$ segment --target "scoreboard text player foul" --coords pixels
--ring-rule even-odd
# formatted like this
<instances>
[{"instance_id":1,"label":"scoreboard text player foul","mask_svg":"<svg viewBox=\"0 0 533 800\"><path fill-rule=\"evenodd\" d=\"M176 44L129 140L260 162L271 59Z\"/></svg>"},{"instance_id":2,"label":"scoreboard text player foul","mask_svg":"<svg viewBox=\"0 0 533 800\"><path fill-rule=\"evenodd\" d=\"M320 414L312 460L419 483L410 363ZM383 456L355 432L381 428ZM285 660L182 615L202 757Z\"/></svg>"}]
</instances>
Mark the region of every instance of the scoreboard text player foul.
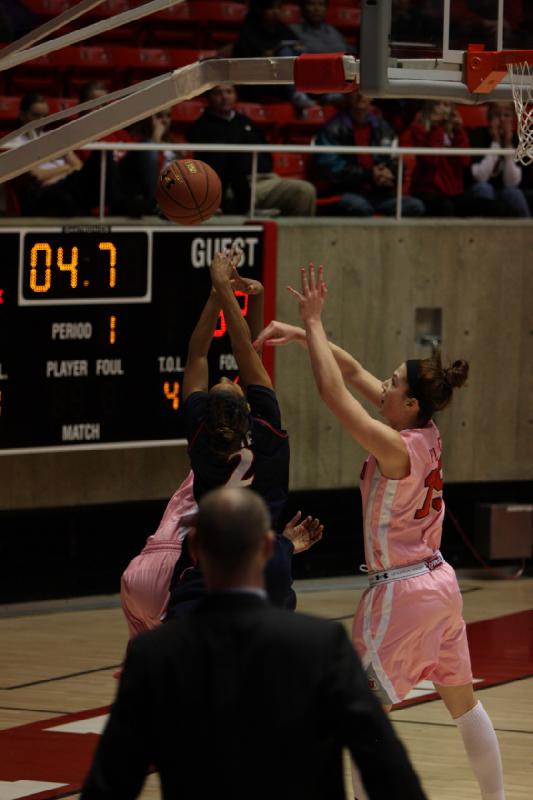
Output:
<instances>
[{"instance_id":1,"label":"scoreboard text player foul","mask_svg":"<svg viewBox=\"0 0 533 800\"><path fill-rule=\"evenodd\" d=\"M112 447L177 443L184 438L180 395L189 339L210 290L209 264L215 252L237 240L243 252L242 274L262 281L265 264L265 234L261 225L236 228L127 228L123 227L0 229L3 266L0 275L0 454L85 447ZM223 315L219 317L210 353L210 373L236 378L238 374ZM237 293L243 315L247 315L248 297ZM274 263L266 290L274 293Z\"/></svg>"}]
</instances>

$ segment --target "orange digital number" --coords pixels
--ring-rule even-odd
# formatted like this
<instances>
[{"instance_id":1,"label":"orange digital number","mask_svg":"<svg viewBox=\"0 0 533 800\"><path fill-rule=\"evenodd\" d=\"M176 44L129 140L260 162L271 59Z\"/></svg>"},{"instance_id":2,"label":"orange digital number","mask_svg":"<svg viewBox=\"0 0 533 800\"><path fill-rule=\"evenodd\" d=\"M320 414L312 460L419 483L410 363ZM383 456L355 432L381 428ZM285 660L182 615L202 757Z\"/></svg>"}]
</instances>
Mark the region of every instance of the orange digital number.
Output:
<instances>
[{"instance_id":1,"label":"orange digital number","mask_svg":"<svg viewBox=\"0 0 533 800\"><path fill-rule=\"evenodd\" d=\"M115 344L116 342L116 316L112 315L110 316L109 339L110 344Z\"/></svg>"},{"instance_id":2,"label":"orange digital number","mask_svg":"<svg viewBox=\"0 0 533 800\"><path fill-rule=\"evenodd\" d=\"M116 272L117 254L117 250L114 244L110 242L100 242L98 246L100 250L109 252L110 271L109 274L109 284L110 288L114 288L116 284Z\"/></svg>"},{"instance_id":3,"label":"orange digital number","mask_svg":"<svg viewBox=\"0 0 533 800\"><path fill-rule=\"evenodd\" d=\"M179 407L179 394L180 386L179 382L175 381L171 384L168 382L163 382L163 390L166 398L172 402L172 406L173 410L177 410Z\"/></svg>"},{"instance_id":4,"label":"orange digital number","mask_svg":"<svg viewBox=\"0 0 533 800\"><path fill-rule=\"evenodd\" d=\"M223 336L227 332L227 327L223 311L221 309L217 323L217 327L214 333L214 338L218 338ZM244 318L247 316L248 310L248 304L249 296L245 292L239 291L234 292L236 297L244 297L244 302L241 308L241 313Z\"/></svg>"},{"instance_id":5,"label":"orange digital number","mask_svg":"<svg viewBox=\"0 0 533 800\"><path fill-rule=\"evenodd\" d=\"M78 248L74 246L71 251L71 259L70 263L64 261L64 252L63 247L59 247L57 253L57 265L61 271L70 271L71 275L70 280L70 284L71 288L76 288L78 284L78 272L77 268L78 264Z\"/></svg>"},{"instance_id":6,"label":"orange digital number","mask_svg":"<svg viewBox=\"0 0 533 800\"><path fill-rule=\"evenodd\" d=\"M52 249L48 243L37 243L31 248L30 259L30 286L31 290L37 293L43 293L49 291L51 284L51 275ZM39 284L37 278L37 270L39 255L40 251L45 253L45 262L44 283Z\"/></svg>"}]
</instances>

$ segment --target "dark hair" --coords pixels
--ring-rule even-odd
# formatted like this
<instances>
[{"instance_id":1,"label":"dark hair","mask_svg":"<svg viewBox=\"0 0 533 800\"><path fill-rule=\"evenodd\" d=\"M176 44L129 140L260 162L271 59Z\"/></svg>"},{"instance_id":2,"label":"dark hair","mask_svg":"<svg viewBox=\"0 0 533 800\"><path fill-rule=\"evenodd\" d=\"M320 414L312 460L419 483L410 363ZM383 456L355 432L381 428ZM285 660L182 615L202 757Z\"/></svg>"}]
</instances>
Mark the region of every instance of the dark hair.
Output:
<instances>
[{"instance_id":1,"label":"dark hair","mask_svg":"<svg viewBox=\"0 0 533 800\"><path fill-rule=\"evenodd\" d=\"M301 10L302 9L309 4L312 0L299 0L299 5ZM329 0L324 0L326 6L329 6Z\"/></svg>"},{"instance_id":2,"label":"dark hair","mask_svg":"<svg viewBox=\"0 0 533 800\"><path fill-rule=\"evenodd\" d=\"M96 80L83 85L80 89L79 94L79 102L82 103L88 101L92 92L95 91L99 91L103 90L107 92L107 87L102 81Z\"/></svg>"},{"instance_id":3,"label":"dark hair","mask_svg":"<svg viewBox=\"0 0 533 800\"><path fill-rule=\"evenodd\" d=\"M264 500L251 489L233 488L224 487L209 492L201 499L195 523L196 539L199 549L218 567L230 572L241 567L252 556L257 553L262 544L264 535L270 528L270 515Z\"/></svg>"},{"instance_id":4,"label":"dark hair","mask_svg":"<svg viewBox=\"0 0 533 800\"><path fill-rule=\"evenodd\" d=\"M21 97L19 108L19 114L27 113L34 104L39 103L48 102L44 94L36 92L31 92Z\"/></svg>"},{"instance_id":5,"label":"dark hair","mask_svg":"<svg viewBox=\"0 0 533 800\"><path fill-rule=\"evenodd\" d=\"M234 452L240 448L249 430L250 425L248 405L245 398L230 391L220 390L209 395L206 423L206 429L211 441L211 446L216 453L224 455Z\"/></svg>"},{"instance_id":6,"label":"dark hair","mask_svg":"<svg viewBox=\"0 0 533 800\"><path fill-rule=\"evenodd\" d=\"M430 358L418 360L415 372L416 378L408 381L408 396L414 397L418 400L420 408L419 419L425 424L432 416L435 411L440 411L448 406L452 398L453 390L464 385L468 377L469 365L465 360L457 360L447 367L442 367L441 352L437 350Z\"/></svg>"}]
</instances>

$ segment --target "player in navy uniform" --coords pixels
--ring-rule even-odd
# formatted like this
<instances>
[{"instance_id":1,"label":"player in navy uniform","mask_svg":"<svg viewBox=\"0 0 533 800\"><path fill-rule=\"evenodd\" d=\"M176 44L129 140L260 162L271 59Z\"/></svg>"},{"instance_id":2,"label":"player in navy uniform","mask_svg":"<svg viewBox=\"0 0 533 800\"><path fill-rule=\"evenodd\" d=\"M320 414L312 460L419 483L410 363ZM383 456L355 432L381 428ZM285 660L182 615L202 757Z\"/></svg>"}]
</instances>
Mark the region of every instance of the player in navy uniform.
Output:
<instances>
[{"instance_id":1,"label":"player in navy uniform","mask_svg":"<svg viewBox=\"0 0 533 800\"><path fill-rule=\"evenodd\" d=\"M183 384L184 409L191 467L194 475L193 492L197 503L209 489L221 486L249 487L258 492L267 502L272 518L272 525L276 530L288 496L289 462L290 455L288 436L282 426L279 406L269 375L253 346L250 330L259 332L262 318L262 303L250 303L248 327L234 293L236 288L252 295L263 292L259 282L243 279L234 268L235 253L218 253L211 264L212 290L191 338ZM277 536L274 556L266 570L267 591L274 604L295 608L295 596L292 589L291 564L292 555L309 547L322 536L322 527L318 520L307 519L298 526L298 514L281 535ZM185 540L171 583L167 619L179 616L204 593L203 577L192 560ZM209 374L207 356L221 307L223 312L240 375L240 385L224 378L208 390Z\"/></svg>"}]
</instances>

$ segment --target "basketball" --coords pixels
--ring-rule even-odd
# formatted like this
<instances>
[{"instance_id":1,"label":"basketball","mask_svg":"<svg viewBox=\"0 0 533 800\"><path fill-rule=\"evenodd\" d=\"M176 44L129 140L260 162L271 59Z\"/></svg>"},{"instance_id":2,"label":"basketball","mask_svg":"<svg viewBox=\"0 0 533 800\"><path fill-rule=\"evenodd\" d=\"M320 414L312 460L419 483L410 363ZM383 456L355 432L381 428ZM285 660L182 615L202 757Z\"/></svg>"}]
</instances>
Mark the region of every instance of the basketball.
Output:
<instances>
[{"instance_id":1,"label":"basketball","mask_svg":"<svg viewBox=\"0 0 533 800\"><path fill-rule=\"evenodd\" d=\"M173 161L161 171L156 190L156 199L161 212L171 221L186 225L193 225L207 220L217 211L220 206L222 192L221 181L217 174L209 165L202 161L190 159L184 159Z\"/></svg>"}]
</instances>

